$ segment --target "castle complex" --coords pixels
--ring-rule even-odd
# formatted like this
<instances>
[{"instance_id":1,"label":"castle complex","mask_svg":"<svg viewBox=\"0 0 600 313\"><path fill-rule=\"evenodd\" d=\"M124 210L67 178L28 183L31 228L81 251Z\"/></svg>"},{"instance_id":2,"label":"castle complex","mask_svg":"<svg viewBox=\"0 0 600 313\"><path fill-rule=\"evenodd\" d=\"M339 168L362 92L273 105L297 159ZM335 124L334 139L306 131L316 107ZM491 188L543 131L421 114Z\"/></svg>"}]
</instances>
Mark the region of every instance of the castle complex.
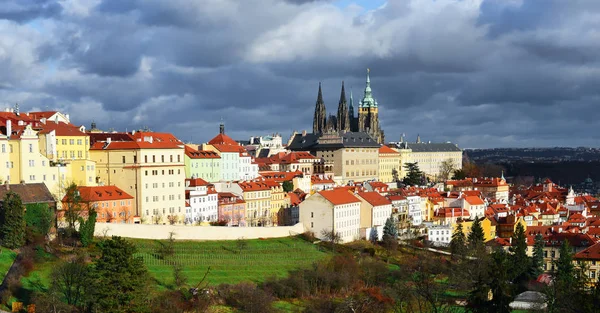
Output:
<instances>
[{"instance_id":1,"label":"castle complex","mask_svg":"<svg viewBox=\"0 0 600 313\"><path fill-rule=\"evenodd\" d=\"M364 132L368 134L379 143L384 143L384 133L381 129L378 117L378 102L373 98L370 83L370 71L367 69L366 85L363 97L359 103L358 114L358 118L354 114L354 108L352 92L350 94L350 105L347 104L344 83L342 82L341 94L338 106L337 115L331 115L327 116L325 105L322 94L321 84L319 84L318 96L316 101L313 125L313 134L322 134L330 132Z\"/></svg>"}]
</instances>

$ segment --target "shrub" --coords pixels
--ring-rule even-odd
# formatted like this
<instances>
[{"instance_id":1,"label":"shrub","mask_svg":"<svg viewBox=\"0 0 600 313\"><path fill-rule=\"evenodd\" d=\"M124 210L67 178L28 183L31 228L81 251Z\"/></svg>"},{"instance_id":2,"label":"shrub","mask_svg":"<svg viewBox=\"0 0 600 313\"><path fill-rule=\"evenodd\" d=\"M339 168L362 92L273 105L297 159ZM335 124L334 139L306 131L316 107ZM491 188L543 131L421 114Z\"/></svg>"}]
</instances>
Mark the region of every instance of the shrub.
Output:
<instances>
[{"instance_id":1,"label":"shrub","mask_svg":"<svg viewBox=\"0 0 600 313\"><path fill-rule=\"evenodd\" d=\"M255 313L268 313L274 311L271 305L273 301L273 297L266 292L258 288L252 283L243 282L236 285L229 285L223 284L218 287L219 294L225 303L244 312Z\"/></svg>"},{"instance_id":2,"label":"shrub","mask_svg":"<svg viewBox=\"0 0 600 313\"><path fill-rule=\"evenodd\" d=\"M209 224L212 226L227 226L228 222L229 221L224 220L221 220L217 221L211 221Z\"/></svg>"}]
</instances>

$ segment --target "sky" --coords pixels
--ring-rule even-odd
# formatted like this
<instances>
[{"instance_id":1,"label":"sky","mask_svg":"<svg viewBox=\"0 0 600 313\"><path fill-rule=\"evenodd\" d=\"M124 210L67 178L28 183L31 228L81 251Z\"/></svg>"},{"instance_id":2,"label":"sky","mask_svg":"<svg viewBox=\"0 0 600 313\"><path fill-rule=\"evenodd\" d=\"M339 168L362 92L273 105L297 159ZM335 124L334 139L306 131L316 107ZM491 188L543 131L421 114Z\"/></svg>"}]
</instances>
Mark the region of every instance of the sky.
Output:
<instances>
[{"instance_id":1,"label":"sky","mask_svg":"<svg viewBox=\"0 0 600 313\"><path fill-rule=\"evenodd\" d=\"M217 134L222 121L228 134L236 139L280 133L286 142L293 131L311 130L318 85L322 81L327 113L336 113L342 80L348 92L352 89L356 105L364 91L366 68L370 68L373 94L379 104L379 117L387 141L397 141L403 133L412 141L419 135L423 141L458 143L463 148L583 146L598 147L600 142L600 0L585 0L223 0L2 0L0 7L0 107L5 108L19 102L20 111L57 110L70 114L71 122L88 127L93 120L99 128L123 131L144 128L173 133L185 142L203 143Z\"/></svg>"}]
</instances>

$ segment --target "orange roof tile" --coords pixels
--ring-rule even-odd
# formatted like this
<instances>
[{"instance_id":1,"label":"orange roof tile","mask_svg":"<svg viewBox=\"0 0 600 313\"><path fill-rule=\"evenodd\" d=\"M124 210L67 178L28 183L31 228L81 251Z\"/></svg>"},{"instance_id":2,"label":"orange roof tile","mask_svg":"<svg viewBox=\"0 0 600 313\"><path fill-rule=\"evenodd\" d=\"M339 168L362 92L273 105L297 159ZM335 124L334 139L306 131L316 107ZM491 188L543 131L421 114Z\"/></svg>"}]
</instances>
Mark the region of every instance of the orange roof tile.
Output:
<instances>
[{"instance_id":1,"label":"orange roof tile","mask_svg":"<svg viewBox=\"0 0 600 313\"><path fill-rule=\"evenodd\" d=\"M133 199L133 197L121 189L115 186L79 186L78 188L79 194L80 192L81 201L85 202L89 202L106 201L118 200ZM66 194L61 201L65 202L68 200Z\"/></svg>"},{"instance_id":2,"label":"orange roof tile","mask_svg":"<svg viewBox=\"0 0 600 313\"><path fill-rule=\"evenodd\" d=\"M217 144L224 145L228 145L239 146L239 144L234 140L230 137L224 134L220 133L208 142L208 144L214 145Z\"/></svg>"},{"instance_id":3,"label":"orange roof tile","mask_svg":"<svg viewBox=\"0 0 600 313\"><path fill-rule=\"evenodd\" d=\"M596 243L590 247L576 254L575 254L574 258L577 259L598 260L600 260L600 243Z\"/></svg>"},{"instance_id":4,"label":"orange roof tile","mask_svg":"<svg viewBox=\"0 0 600 313\"><path fill-rule=\"evenodd\" d=\"M210 183L209 183L204 180L200 178L194 178L192 179L185 179L186 185L187 186L191 187L206 186L210 185Z\"/></svg>"},{"instance_id":5,"label":"orange roof tile","mask_svg":"<svg viewBox=\"0 0 600 313\"><path fill-rule=\"evenodd\" d=\"M472 196L466 196L465 199L470 205L483 205L485 204L482 199L478 198L480 197Z\"/></svg>"},{"instance_id":6,"label":"orange roof tile","mask_svg":"<svg viewBox=\"0 0 600 313\"><path fill-rule=\"evenodd\" d=\"M358 195L360 197L366 201L373 206L378 206L389 205L393 204L388 199L377 192L359 192Z\"/></svg>"},{"instance_id":7,"label":"orange roof tile","mask_svg":"<svg viewBox=\"0 0 600 313\"><path fill-rule=\"evenodd\" d=\"M185 147L185 152L186 156L192 159L220 159L220 157L217 153L213 151L203 150L196 150L190 147L186 146Z\"/></svg>"},{"instance_id":8,"label":"orange roof tile","mask_svg":"<svg viewBox=\"0 0 600 313\"><path fill-rule=\"evenodd\" d=\"M396 151L389 147L385 145L384 145L379 148L379 154L398 154L400 153Z\"/></svg>"},{"instance_id":9,"label":"orange roof tile","mask_svg":"<svg viewBox=\"0 0 600 313\"><path fill-rule=\"evenodd\" d=\"M57 123L49 120L46 124L41 124L41 129L39 133L43 134L47 134L54 131L56 136L90 136L82 131L78 127L71 124L62 123L62 122Z\"/></svg>"},{"instance_id":10,"label":"orange roof tile","mask_svg":"<svg viewBox=\"0 0 600 313\"><path fill-rule=\"evenodd\" d=\"M360 200L356 198L353 194L344 189L335 189L331 190L323 190L318 193L334 205L340 205L360 202Z\"/></svg>"},{"instance_id":11,"label":"orange roof tile","mask_svg":"<svg viewBox=\"0 0 600 313\"><path fill-rule=\"evenodd\" d=\"M263 182L239 182L238 184L243 191L259 191L270 190L271 188L267 183Z\"/></svg>"}]
</instances>

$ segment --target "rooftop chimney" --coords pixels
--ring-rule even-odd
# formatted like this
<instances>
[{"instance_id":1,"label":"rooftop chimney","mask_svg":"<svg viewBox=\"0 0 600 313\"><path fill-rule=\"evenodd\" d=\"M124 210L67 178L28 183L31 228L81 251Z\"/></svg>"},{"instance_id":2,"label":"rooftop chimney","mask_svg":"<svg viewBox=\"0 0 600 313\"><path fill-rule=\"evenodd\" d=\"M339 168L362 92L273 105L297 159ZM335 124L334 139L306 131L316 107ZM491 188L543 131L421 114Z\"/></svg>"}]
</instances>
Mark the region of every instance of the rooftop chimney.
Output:
<instances>
[{"instance_id":1,"label":"rooftop chimney","mask_svg":"<svg viewBox=\"0 0 600 313\"><path fill-rule=\"evenodd\" d=\"M12 121L8 119L6 121L6 127L7 137L10 138L12 133Z\"/></svg>"}]
</instances>

